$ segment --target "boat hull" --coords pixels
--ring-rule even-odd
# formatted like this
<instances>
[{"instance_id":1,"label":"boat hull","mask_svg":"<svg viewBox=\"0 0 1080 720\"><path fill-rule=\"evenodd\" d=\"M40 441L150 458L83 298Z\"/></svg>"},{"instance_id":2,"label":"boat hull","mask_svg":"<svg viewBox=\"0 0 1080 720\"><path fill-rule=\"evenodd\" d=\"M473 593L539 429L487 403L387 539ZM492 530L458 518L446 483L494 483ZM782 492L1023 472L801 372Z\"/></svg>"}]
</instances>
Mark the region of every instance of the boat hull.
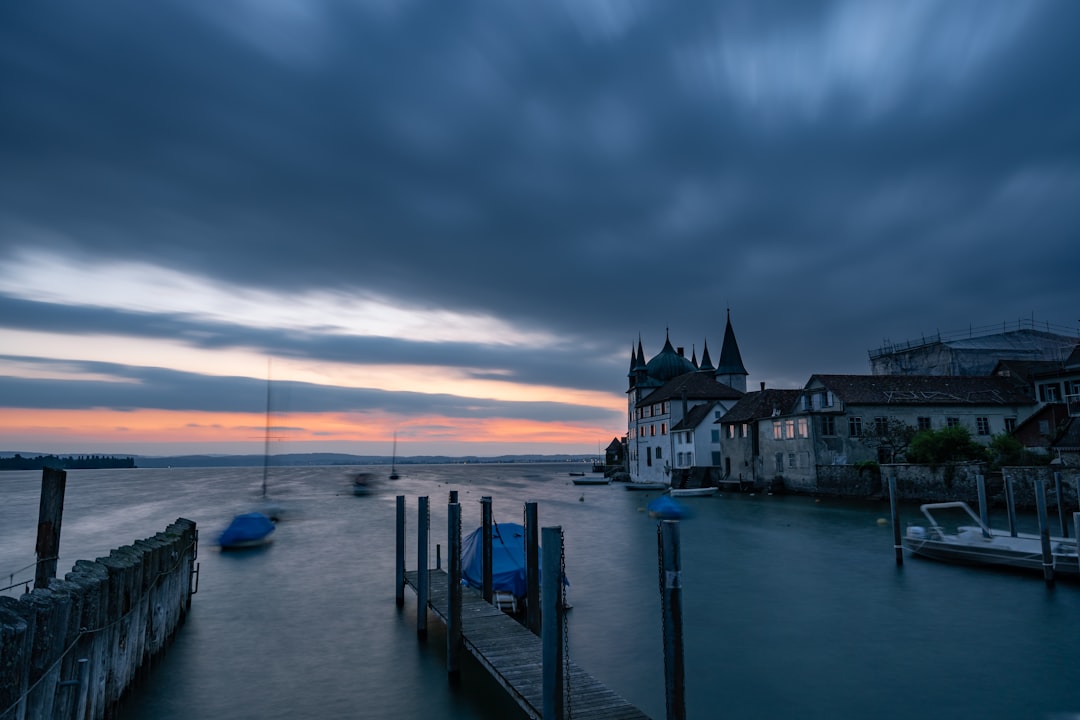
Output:
<instances>
[{"instance_id":1,"label":"boat hull","mask_svg":"<svg viewBox=\"0 0 1080 720\"><path fill-rule=\"evenodd\" d=\"M574 485L607 485L611 482L610 478L599 478L579 477L572 480Z\"/></svg>"},{"instance_id":2,"label":"boat hull","mask_svg":"<svg viewBox=\"0 0 1080 720\"><path fill-rule=\"evenodd\" d=\"M979 528L961 528L957 534L944 534L920 536L920 531L925 532L923 528L909 528L909 534L902 539L903 546L912 555L943 562L973 566L982 566L1044 573L1041 539L1036 536L1012 536L992 532L990 538L984 538ZM1080 564L1077 557L1075 542L1053 537L1051 541L1051 563L1055 574L1080 576Z\"/></svg>"},{"instance_id":3,"label":"boat hull","mask_svg":"<svg viewBox=\"0 0 1080 720\"><path fill-rule=\"evenodd\" d=\"M674 497L705 497L715 495L718 489L714 487L710 487L708 488L672 488L670 491L670 495Z\"/></svg>"},{"instance_id":4,"label":"boat hull","mask_svg":"<svg viewBox=\"0 0 1080 720\"><path fill-rule=\"evenodd\" d=\"M665 490L669 487L667 484L658 482L627 482L624 486L627 491L650 491Z\"/></svg>"}]
</instances>

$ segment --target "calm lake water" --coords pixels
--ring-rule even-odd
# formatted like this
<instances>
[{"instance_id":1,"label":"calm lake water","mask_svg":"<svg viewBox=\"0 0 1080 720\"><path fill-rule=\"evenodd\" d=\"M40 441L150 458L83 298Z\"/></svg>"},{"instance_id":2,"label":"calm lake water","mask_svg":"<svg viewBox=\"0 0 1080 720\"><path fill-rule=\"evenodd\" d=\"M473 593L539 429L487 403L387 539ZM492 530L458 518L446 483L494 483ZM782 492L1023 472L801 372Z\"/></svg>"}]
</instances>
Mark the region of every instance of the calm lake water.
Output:
<instances>
[{"instance_id":1,"label":"calm lake water","mask_svg":"<svg viewBox=\"0 0 1080 720\"><path fill-rule=\"evenodd\" d=\"M440 623L431 616L428 642L417 641L415 595L407 589L405 609L395 607L393 582L395 495L407 496L408 566L415 569L417 497L431 497L431 562L438 542L445 552L447 491L460 491L463 533L480 525L480 496L492 495L495 521L522 522L524 501L537 500L541 526L563 526L569 581L568 652L579 665L657 720L665 715L656 522L642 508L655 494L626 492L621 485L573 487L567 464L402 466L403 476L369 498L351 495L347 467L271 468L270 495L287 510L270 547L245 554L221 554L213 541L232 515L257 505L263 469L151 469L69 472L61 544L60 574L74 563L158 532L179 516L199 524L201 577L188 620L161 661L124 704L121 720L348 718L502 719L521 715L472 662L464 666L460 687L450 687L445 676L445 640ZM1080 644L1073 629L1080 620L1080 586L1062 583L1048 590L1039 577L1002 574L906 558L902 569L894 563L887 502L728 494L684 501L695 514L681 523L687 716L691 718L1080 718ZM8 573L32 563L41 473L0 473L0 572L6 586ZM919 522L917 507L904 507L901 522Z\"/></svg>"}]
</instances>

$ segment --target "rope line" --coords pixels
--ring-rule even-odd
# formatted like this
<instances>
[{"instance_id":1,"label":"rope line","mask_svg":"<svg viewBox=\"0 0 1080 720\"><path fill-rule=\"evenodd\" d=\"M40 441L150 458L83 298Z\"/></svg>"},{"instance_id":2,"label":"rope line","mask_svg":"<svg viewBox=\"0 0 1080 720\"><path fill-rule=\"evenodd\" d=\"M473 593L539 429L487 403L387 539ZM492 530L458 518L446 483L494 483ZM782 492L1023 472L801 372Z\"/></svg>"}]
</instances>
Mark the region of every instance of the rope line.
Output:
<instances>
[{"instance_id":1,"label":"rope line","mask_svg":"<svg viewBox=\"0 0 1080 720\"><path fill-rule=\"evenodd\" d=\"M110 623L94 629L81 628L78 635L72 642L27 690L22 693L8 708L0 712L0 718L4 718L19 706L37 687L67 656L85 637L105 631L117 625L135 612L142 600L148 597L150 591L157 586L162 577L171 574L181 567L181 558L198 543L196 539L178 554L178 558L175 564L165 570L158 572L147 591L139 596L136 601L132 603L132 608L126 613Z\"/></svg>"}]
</instances>

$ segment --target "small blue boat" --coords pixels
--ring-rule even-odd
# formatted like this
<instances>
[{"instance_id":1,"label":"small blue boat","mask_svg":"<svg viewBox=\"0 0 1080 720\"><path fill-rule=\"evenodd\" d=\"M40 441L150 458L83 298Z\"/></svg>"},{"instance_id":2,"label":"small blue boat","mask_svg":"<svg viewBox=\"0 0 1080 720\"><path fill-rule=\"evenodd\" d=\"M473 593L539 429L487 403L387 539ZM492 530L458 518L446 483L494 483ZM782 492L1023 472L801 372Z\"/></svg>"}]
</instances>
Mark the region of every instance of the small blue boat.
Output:
<instances>
[{"instance_id":1,"label":"small blue boat","mask_svg":"<svg viewBox=\"0 0 1080 720\"><path fill-rule=\"evenodd\" d=\"M218 543L222 550L240 549L254 547L268 543L272 540L271 535L275 529L273 521L264 514L257 512L236 515L228 526L219 534Z\"/></svg>"}]
</instances>

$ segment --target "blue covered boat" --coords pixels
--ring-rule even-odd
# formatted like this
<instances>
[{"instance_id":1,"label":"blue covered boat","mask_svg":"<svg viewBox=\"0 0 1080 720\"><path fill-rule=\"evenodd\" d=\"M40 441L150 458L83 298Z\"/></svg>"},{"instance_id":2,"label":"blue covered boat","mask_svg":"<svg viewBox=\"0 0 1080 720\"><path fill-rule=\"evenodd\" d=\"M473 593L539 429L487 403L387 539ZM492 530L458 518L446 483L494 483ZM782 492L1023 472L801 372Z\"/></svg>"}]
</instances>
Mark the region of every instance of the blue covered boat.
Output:
<instances>
[{"instance_id":1,"label":"blue covered boat","mask_svg":"<svg viewBox=\"0 0 1080 720\"><path fill-rule=\"evenodd\" d=\"M218 543L222 550L242 549L266 544L272 540L271 535L275 529L273 521L264 514L257 512L252 512L235 516L229 525L219 534Z\"/></svg>"},{"instance_id":2,"label":"blue covered boat","mask_svg":"<svg viewBox=\"0 0 1080 720\"><path fill-rule=\"evenodd\" d=\"M494 594L493 601L502 609L514 613L518 612L526 593L527 586L525 552L525 531L523 525L511 523L492 523L492 585ZM462 580L471 587L483 589L483 528L478 528L462 539Z\"/></svg>"}]
</instances>

